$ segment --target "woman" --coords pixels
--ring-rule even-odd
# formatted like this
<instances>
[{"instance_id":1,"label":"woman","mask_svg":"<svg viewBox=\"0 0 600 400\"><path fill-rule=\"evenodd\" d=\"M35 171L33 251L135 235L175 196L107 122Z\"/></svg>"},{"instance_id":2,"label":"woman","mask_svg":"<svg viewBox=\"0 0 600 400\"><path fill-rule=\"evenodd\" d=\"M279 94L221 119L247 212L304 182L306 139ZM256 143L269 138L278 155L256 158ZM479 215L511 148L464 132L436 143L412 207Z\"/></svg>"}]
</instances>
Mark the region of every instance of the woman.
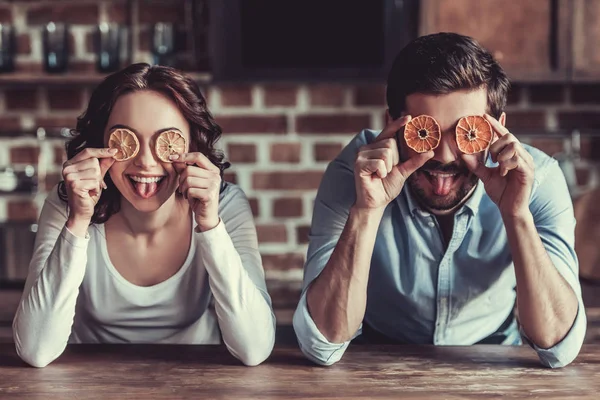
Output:
<instances>
[{"instance_id":1,"label":"woman","mask_svg":"<svg viewBox=\"0 0 600 400\"><path fill-rule=\"evenodd\" d=\"M222 132L208 111L204 98L193 81L171 68L136 64L108 77L93 93L87 110L78 120L74 138L67 146L68 159L63 168L63 181L47 198L41 213L33 257L23 295L13 323L14 338L18 354L26 362L37 367L46 366L63 352L67 343L135 343L217 344L223 341L231 353L247 365L257 365L268 357L274 345L275 320L266 287L251 210L244 194L236 185L221 182L222 171L228 166L214 146ZM109 137L117 129L127 129L135 135L138 143L138 153L127 161L115 161L116 149L108 149ZM184 137L187 153L171 155L166 162L158 158L155 143L159 135L167 130Z\"/></svg>"}]
</instances>

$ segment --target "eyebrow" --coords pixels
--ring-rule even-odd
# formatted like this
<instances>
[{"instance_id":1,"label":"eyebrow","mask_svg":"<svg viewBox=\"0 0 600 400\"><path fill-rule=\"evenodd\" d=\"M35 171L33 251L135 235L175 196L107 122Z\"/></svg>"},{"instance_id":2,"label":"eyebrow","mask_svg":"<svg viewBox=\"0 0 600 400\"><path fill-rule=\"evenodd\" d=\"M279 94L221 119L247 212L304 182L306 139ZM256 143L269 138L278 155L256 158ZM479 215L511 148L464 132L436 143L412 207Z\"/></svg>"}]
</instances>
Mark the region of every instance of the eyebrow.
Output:
<instances>
[{"instance_id":1,"label":"eyebrow","mask_svg":"<svg viewBox=\"0 0 600 400\"><path fill-rule=\"evenodd\" d=\"M135 130L135 129L123 124L117 124L112 126L109 130L110 131L114 130L115 129L127 129L137 134L139 134L139 132ZM182 131L178 128L174 127L169 127L165 128L162 128L154 132L154 134L159 134L163 132L171 130L175 130L179 132L181 132Z\"/></svg>"}]
</instances>

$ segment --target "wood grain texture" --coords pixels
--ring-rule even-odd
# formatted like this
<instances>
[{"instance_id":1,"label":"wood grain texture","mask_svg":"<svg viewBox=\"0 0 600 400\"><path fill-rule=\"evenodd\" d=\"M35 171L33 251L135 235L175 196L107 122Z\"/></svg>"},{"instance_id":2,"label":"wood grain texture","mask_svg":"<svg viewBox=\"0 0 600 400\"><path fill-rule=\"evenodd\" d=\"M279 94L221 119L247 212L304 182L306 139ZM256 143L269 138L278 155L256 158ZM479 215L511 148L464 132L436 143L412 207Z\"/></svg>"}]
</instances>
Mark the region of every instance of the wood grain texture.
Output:
<instances>
[{"instance_id":1,"label":"wood grain texture","mask_svg":"<svg viewBox=\"0 0 600 400\"><path fill-rule=\"evenodd\" d=\"M157 399L200 398L310 398L331 399L335 398L472 399L502 398L509 399L597 399L600 392L600 345L586 345L576 361L566 368L554 370L541 367L533 350L525 346L512 347L488 345L465 347L404 346L351 346L341 362L331 367L319 367L307 361L296 347L277 347L268 361L257 367L244 367L231 356L223 346L105 345L71 345L59 359L45 369L35 369L22 364L11 345L0 345L0 398L11 396L16 398Z\"/></svg>"},{"instance_id":2,"label":"wood grain texture","mask_svg":"<svg viewBox=\"0 0 600 400\"><path fill-rule=\"evenodd\" d=\"M482 45L490 51L507 72L510 78L526 81L531 81L566 78L570 54L568 47L570 7L563 0L559 0L557 13L558 19L556 41L552 40L550 32L553 26L551 0L530 0L497 2L497 0L423 0L421 4L420 31L421 35L437 32L455 32L473 37ZM554 66L552 62L552 50L558 51L558 65Z\"/></svg>"},{"instance_id":3,"label":"wood grain texture","mask_svg":"<svg viewBox=\"0 0 600 400\"><path fill-rule=\"evenodd\" d=\"M597 44L600 39L600 0L573 0L573 33L572 37L573 55L573 73L575 79L584 78L589 78L598 79L600 76L600 49Z\"/></svg>"}]
</instances>

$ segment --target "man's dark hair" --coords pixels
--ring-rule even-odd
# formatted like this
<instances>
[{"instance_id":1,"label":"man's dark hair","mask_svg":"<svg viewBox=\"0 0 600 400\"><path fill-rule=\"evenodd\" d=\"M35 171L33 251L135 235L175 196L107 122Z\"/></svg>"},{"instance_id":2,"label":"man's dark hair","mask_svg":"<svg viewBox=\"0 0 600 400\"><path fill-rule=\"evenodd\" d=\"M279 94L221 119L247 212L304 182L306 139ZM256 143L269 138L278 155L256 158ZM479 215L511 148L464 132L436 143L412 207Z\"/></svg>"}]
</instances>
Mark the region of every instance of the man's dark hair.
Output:
<instances>
[{"instance_id":1,"label":"man's dark hair","mask_svg":"<svg viewBox=\"0 0 600 400\"><path fill-rule=\"evenodd\" d=\"M454 33L437 33L418 38L406 45L399 53L394 61L388 77L387 86L387 102L390 114L395 119L399 118L406 109L406 97L413 93L436 94L445 94L459 90L474 90L483 87L487 89L488 111L494 118L499 118L505 107L507 94L510 84L506 75L500 66L489 52L482 47L472 38Z\"/></svg>"}]
</instances>

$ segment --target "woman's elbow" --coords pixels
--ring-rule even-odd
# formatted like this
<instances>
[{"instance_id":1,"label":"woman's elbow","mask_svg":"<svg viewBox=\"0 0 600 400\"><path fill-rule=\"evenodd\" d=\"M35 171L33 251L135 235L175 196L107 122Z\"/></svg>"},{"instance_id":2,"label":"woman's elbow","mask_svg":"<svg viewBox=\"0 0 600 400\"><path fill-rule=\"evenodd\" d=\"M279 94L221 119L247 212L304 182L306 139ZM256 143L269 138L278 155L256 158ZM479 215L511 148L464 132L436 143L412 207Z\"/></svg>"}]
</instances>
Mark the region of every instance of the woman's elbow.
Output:
<instances>
[{"instance_id":1,"label":"woman's elbow","mask_svg":"<svg viewBox=\"0 0 600 400\"><path fill-rule=\"evenodd\" d=\"M272 337L267 340L262 344L258 345L254 344L249 344L244 348L234 354L234 356L240 360L245 366L256 366L262 363L270 356L272 352L274 347L275 337L274 332Z\"/></svg>"},{"instance_id":2,"label":"woman's elbow","mask_svg":"<svg viewBox=\"0 0 600 400\"><path fill-rule=\"evenodd\" d=\"M17 354L26 363L37 368L42 368L46 366L56 359L61 353L56 354L56 349L50 349L42 343L44 341L36 337L31 337L27 334L23 335L19 333L21 331L15 328L17 324L13 324L13 337Z\"/></svg>"},{"instance_id":3,"label":"woman's elbow","mask_svg":"<svg viewBox=\"0 0 600 400\"><path fill-rule=\"evenodd\" d=\"M36 349L32 346L27 347L16 346L16 350L18 355L23 361L31 366L38 368L42 368L48 365L58 357L39 348Z\"/></svg>"}]
</instances>

